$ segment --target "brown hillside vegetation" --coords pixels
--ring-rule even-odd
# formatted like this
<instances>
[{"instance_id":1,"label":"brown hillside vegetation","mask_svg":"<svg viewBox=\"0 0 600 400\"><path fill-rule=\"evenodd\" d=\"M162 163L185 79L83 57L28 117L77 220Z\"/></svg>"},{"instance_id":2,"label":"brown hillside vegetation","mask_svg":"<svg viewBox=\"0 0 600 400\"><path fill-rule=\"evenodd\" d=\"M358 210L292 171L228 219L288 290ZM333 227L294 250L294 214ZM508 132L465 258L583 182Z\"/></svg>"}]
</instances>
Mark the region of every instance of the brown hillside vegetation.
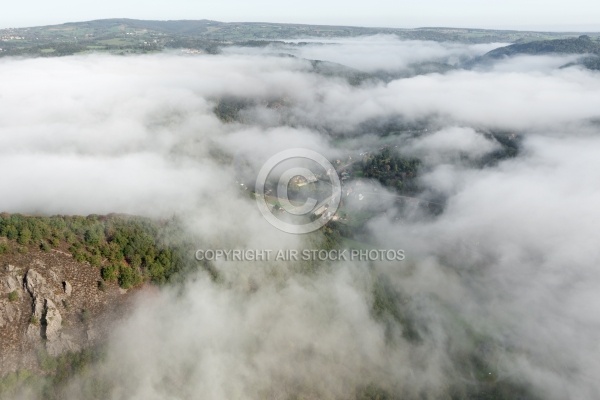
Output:
<instances>
[{"instance_id":1,"label":"brown hillside vegetation","mask_svg":"<svg viewBox=\"0 0 600 400\"><path fill-rule=\"evenodd\" d=\"M0 375L17 370L39 370L39 354L56 356L69 352L76 352L99 343L107 334L113 322L125 314L133 292L120 289L117 282L104 282L101 278L100 270L86 262L76 262L68 252L57 249L46 251L39 250L33 246L25 248L6 238L0 238L1 242L11 250L0 255Z\"/></svg>"}]
</instances>

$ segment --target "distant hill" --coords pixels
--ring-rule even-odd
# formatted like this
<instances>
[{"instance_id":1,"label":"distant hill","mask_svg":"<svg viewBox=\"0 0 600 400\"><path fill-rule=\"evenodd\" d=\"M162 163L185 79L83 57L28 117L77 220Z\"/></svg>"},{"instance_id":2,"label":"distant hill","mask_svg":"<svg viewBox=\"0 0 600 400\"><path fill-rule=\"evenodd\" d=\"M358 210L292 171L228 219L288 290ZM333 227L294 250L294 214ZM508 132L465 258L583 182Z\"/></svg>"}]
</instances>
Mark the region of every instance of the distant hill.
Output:
<instances>
[{"instance_id":1,"label":"distant hill","mask_svg":"<svg viewBox=\"0 0 600 400\"><path fill-rule=\"evenodd\" d=\"M486 57L493 58L499 58L522 54L532 55L553 54L600 54L600 43L597 39L593 40L588 35L583 35L576 38L560 39L552 40L534 41L526 43L519 43L493 50L486 54Z\"/></svg>"},{"instance_id":2,"label":"distant hill","mask_svg":"<svg viewBox=\"0 0 600 400\"><path fill-rule=\"evenodd\" d=\"M216 21L206 20L190 20L168 21L139 20L131 19L105 19L103 20L97 20L82 22L65 23L61 26L68 27L75 27L76 29L87 28L94 30L104 30L114 28L125 29L128 27L134 29L143 29L174 34L183 34L192 35L203 34L209 31L209 29L224 24Z\"/></svg>"},{"instance_id":3,"label":"distant hill","mask_svg":"<svg viewBox=\"0 0 600 400\"><path fill-rule=\"evenodd\" d=\"M181 49L213 54L228 46L257 46L288 39L357 37L375 35L393 35L404 40L425 40L441 42L484 43L521 43L490 54L492 58L507 53L527 51L542 51L548 40L559 39L553 47L563 43L565 48L588 46L596 41L599 34L585 43L583 39L577 39L582 33L568 32L531 32L451 28L420 28L414 29L380 28L322 25L285 24L251 22L224 22L205 20L156 21L117 18L26 28L0 29L0 57L14 56L25 57L52 57L91 53L132 54L159 52L171 49ZM428 66L429 69L439 69L439 66ZM548 48L548 52L556 51ZM576 45L582 41L582 46Z\"/></svg>"},{"instance_id":4,"label":"distant hill","mask_svg":"<svg viewBox=\"0 0 600 400\"><path fill-rule=\"evenodd\" d=\"M425 28L409 29L267 23L229 23L207 20L189 20L161 21L126 19L105 19L91 21L66 23L58 25L0 30L0 56L51 57L97 52L121 54L157 52L167 49L190 49L208 53L214 53L224 46L237 45L255 45L259 42L283 40L283 39L357 37L381 34L394 35L403 40L425 40L443 42L486 43L503 43L532 42L553 39L577 38L582 33L529 32L455 28Z\"/></svg>"},{"instance_id":5,"label":"distant hill","mask_svg":"<svg viewBox=\"0 0 600 400\"><path fill-rule=\"evenodd\" d=\"M482 56L468 62L462 67L471 68L478 65L491 65L496 61L504 58L522 55L582 55L582 58L575 62L562 66L566 67L574 65L579 65L592 70L600 70L600 39L597 37L593 38L587 35L581 35L575 38L571 38L548 40L541 40L528 42L518 43L495 49Z\"/></svg>"}]
</instances>

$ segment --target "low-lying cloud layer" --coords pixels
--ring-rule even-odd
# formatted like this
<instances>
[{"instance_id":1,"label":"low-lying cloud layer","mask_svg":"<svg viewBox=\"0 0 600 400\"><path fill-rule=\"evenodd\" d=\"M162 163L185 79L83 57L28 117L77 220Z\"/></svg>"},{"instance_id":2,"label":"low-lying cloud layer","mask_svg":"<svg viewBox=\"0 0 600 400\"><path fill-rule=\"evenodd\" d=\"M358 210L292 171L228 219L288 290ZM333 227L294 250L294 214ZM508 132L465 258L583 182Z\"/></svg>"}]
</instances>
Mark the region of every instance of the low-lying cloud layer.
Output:
<instances>
[{"instance_id":1,"label":"low-lying cloud layer","mask_svg":"<svg viewBox=\"0 0 600 400\"><path fill-rule=\"evenodd\" d=\"M313 60L321 60L340 64L366 72L403 70L416 63L431 62L440 62L457 65L471 58L482 55L504 45L499 43L492 43L468 45L457 43L443 43L430 41L412 40L399 40L393 35L377 35L365 37L333 39L327 40L320 39L287 41L288 43L303 44L299 46L287 46L277 45L258 50L250 50L243 48L235 48L226 52L236 53L267 54L288 53L301 58Z\"/></svg>"},{"instance_id":2,"label":"low-lying cloud layer","mask_svg":"<svg viewBox=\"0 0 600 400\"><path fill-rule=\"evenodd\" d=\"M307 147L334 158L357 149L390 145L401 154L421 157L425 166L418 184L446 200L443 213L425 218L390 211L368 222L368 232L376 247L406 250L407 261L392 263L334 262L306 274L285 263L216 263L224 281L216 283L201 274L179 290L167 289L140 304L126 323L114 329L106 359L89 373L113 384L109 399L352 398L372 389L407 398L463 397L480 387L503 398L592 399L599 397L600 351L597 339L600 328L600 252L597 247L600 197L600 124L600 74L573 67L558 69L555 58L516 58L485 70L458 70L384 82L371 79L353 86L344 79L315 73L311 64L304 59L239 53L214 56L155 55L132 57L91 56L33 60L1 59L0 67L0 168L3 172L0 210L9 212L79 214L121 212L163 217L183 214L191 233L210 242L214 236L238 247L273 249L306 246L304 238L281 233L264 221L247 195L240 193L234 159L243 158L255 168L275 152L291 147ZM296 55L347 64L362 71L394 69L435 58L472 58L481 49L409 42L379 37L356 42L343 41L337 46L310 45ZM497 130L522 138L518 156L483 167L475 161L501 147L489 131ZM225 122L213 112L224 99L233 99L244 106L232 121ZM89 388L89 375L70 382L69 397L78 400ZM408 136L399 128L385 130L388 125L419 127ZM408 52L391 55L385 51L401 46Z\"/></svg>"}]
</instances>

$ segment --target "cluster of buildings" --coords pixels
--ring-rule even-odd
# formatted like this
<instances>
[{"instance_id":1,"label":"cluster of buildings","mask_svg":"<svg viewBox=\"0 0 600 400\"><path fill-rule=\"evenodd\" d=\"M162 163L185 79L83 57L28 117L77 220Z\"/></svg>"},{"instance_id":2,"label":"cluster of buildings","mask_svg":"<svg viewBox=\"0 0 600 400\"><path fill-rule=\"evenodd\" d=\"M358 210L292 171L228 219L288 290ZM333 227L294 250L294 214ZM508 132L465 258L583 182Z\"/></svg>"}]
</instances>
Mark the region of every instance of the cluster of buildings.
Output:
<instances>
[{"instance_id":1,"label":"cluster of buildings","mask_svg":"<svg viewBox=\"0 0 600 400\"><path fill-rule=\"evenodd\" d=\"M11 35L9 34L7 35L0 35L0 41L10 41L19 40L23 40L26 38L22 36Z\"/></svg>"}]
</instances>

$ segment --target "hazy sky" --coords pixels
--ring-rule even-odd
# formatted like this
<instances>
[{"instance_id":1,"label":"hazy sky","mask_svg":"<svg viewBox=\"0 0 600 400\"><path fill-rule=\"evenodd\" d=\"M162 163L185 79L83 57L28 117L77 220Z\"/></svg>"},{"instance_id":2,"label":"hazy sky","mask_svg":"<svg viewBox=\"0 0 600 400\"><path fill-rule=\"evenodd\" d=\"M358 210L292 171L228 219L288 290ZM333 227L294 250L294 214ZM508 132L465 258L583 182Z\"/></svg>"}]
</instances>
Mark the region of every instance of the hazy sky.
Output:
<instances>
[{"instance_id":1,"label":"hazy sky","mask_svg":"<svg viewBox=\"0 0 600 400\"><path fill-rule=\"evenodd\" d=\"M144 19L210 19L224 21L244 21L289 22L323 24L403 27L444 26L522 29L575 30L600 30L600 4L590 0L531 0L527 1L507 0L373 0L369 1L311 0L288 2L272 0L230 0L212 1L172 0L168 2L159 0L105 0L101 2L84 2L72 0L26 0L4 4L0 18L0 28L30 26L96 19L122 17Z\"/></svg>"}]
</instances>

